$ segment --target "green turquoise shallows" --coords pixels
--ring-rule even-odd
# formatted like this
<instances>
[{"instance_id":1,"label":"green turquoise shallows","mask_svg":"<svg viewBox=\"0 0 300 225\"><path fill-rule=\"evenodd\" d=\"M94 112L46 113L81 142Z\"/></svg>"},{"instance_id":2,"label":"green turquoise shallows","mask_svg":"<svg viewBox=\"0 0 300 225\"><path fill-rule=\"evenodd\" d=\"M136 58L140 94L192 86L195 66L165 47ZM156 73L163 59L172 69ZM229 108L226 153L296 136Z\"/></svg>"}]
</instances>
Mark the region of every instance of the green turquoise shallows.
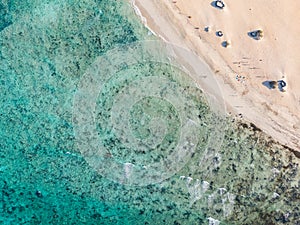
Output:
<instances>
[{"instance_id":1,"label":"green turquoise shallows","mask_svg":"<svg viewBox=\"0 0 300 225\"><path fill-rule=\"evenodd\" d=\"M0 7L0 224L12 225L57 224L103 224L107 225L174 224L188 225L193 224L299 224L300 219L299 210L299 159L290 151L269 138L253 125L225 117L224 101L218 102L214 96L222 96L210 70L204 62L191 52L169 43L163 43L142 25L128 1L98 0L2 0ZM203 91L207 82L215 82L215 89L208 92ZM178 54L183 59L179 63Z\"/></svg>"}]
</instances>

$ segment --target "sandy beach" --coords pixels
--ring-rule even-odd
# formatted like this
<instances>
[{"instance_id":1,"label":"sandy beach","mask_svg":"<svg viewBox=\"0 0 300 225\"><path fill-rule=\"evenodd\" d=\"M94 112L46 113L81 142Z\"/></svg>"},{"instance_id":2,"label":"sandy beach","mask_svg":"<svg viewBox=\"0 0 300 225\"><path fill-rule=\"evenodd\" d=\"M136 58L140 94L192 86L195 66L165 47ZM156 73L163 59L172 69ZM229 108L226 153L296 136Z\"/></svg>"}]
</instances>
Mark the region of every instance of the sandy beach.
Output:
<instances>
[{"instance_id":1,"label":"sandy beach","mask_svg":"<svg viewBox=\"0 0 300 225\"><path fill-rule=\"evenodd\" d=\"M214 2L206 0L173 1L167 0L136 0L131 2L132 5L138 7L138 11L143 22L150 30L165 41L190 49L199 55L210 67L213 71L223 93L220 99L225 101L227 108L227 113L233 115L240 115L243 119L252 123L279 142L295 150L300 152L300 78L299 74L300 68L300 43L297 39L300 34L300 28L297 24L300 18L297 10L300 6L300 2L255 0L247 1L224 1L225 8L221 9L215 6ZM281 92L277 87L270 89L262 82L284 80L287 84L285 92ZM262 39L257 40L251 36L250 32L260 30L264 33ZM229 43L228 47L223 46L225 42Z\"/></svg>"}]
</instances>

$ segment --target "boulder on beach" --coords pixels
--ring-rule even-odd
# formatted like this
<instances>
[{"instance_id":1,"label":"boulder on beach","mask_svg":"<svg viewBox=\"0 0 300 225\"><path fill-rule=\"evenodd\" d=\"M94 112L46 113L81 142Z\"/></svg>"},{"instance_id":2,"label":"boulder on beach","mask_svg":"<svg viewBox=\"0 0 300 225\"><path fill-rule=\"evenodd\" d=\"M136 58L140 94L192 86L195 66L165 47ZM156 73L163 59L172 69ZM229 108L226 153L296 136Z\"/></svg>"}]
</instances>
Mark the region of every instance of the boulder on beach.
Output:
<instances>
[{"instance_id":1,"label":"boulder on beach","mask_svg":"<svg viewBox=\"0 0 300 225\"><path fill-rule=\"evenodd\" d=\"M248 35L252 38L256 40L261 40L263 37L263 31L261 30L256 30L248 32Z\"/></svg>"},{"instance_id":2,"label":"boulder on beach","mask_svg":"<svg viewBox=\"0 0 300 225\"><path fill-rule=\"evenodd\" d=\"M227 48L230 44L230 42L228 41L223 41L221 45L225 48Z\"/></svg>"},{"instance_id":3,"label":"boulder on beach","mask_svg":"<svg viewBox=\"0 0 300 225\"><path fill-rule=\"evenodd\" d=\"M223 32L221 31L217 31L216 34L216 36L221 37L223 36Z\"/></svg>"},{"instance_id":4,"label":"boulder on beach","mask_svg":"<svg viewBox=\"0 0 300 225\"><path fill-rule=\"evenodd\" d=\"M218 9L223 9L225 6L224 2L220 0L218 0L214 2L215 7L220 8Z\"/></svg>"},{"instance_id":5,"label":"boulder on beach","mask_svg":"<svg viewBox=\"0 0 300 225\"><path fill-rule=\"evenodd\" d=\"M287 91L285 90L286 88L286 82L283 80L278 80L277 82L279 90L282 92Z\"/></svg>"}]
</instances>

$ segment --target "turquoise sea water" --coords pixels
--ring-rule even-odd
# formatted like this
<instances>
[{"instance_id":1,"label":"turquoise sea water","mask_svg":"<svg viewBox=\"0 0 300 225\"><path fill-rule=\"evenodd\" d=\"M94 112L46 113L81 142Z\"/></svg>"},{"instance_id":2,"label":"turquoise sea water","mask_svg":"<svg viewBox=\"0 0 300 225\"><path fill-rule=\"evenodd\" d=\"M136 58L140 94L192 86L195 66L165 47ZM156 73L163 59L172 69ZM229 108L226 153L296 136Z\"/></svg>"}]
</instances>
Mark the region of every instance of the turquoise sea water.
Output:
<instances>
[{"instance_id":1,"label":"turquoise sea water","mask_svg":"<svg viewBox=\"0 0 300 225\"><path fill-rule=\"evenodd\" d=\"M2 0L0 4L0 188L0 224L219 224L300 224L299 159L288 149L277 144L250 124L245 124L231 118L222 119L212 112L209 103L201 91L195 87L182 70L163 62L159 55L160 62L148 60L141 62L137 58L149 58L144 54L132 54L122 61L138 60L135 64L120 63L113 76L109 77L102 71L112 71L103 65L105 59L115 66L118 51L110 51L117 47L126 53L126 44L155 38L140 24L128 2L107 0L25 1ZM82 135L90 139L89 130L84 130L87 123L76 122L86 120L89 110L85 111L91 102L88 93L92 93L94 82L101 86L101 93L95 98L95 131L107 152L89 154L93 146L84 139L86 150L80 146ZM179 146L194 150L191 154L176 154ZM196 129L187 129L184 125L191 120L197 122ZM220 146L207 144L215 137ZM100 81L86 79L96 73ZM125 165L124 174L119 174L119 165ZM222 135L215 133L217 126L222 126ZM84 112L82 118L75 112ZM140 165L135 173L134 164ZM190 147L185 142L196 144ZM178 159L175 165L170 161ZM156 166L147 168L147 164ZM143 96L132 101L137 96Z\"/></svg>"}]
</instances>

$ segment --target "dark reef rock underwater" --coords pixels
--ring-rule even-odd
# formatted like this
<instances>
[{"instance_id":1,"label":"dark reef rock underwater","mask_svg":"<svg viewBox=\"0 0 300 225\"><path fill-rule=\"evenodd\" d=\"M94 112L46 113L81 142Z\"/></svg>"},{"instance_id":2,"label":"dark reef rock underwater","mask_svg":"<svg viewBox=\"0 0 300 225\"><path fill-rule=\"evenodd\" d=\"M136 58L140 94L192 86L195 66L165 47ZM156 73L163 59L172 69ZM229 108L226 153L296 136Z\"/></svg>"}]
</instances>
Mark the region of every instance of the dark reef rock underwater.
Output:
<instances>
[{"instance_id":1,"label":"dark reef rock underwater","mask_svg":"<svg viewBox=\"0 0 300 225\"><path fill-rule=\"evenodd\" d=\"M8 9L4 4L0 2L0 32L12 24L12 20L11 16L8 11Z\"/></svg>"}]
</instances>

